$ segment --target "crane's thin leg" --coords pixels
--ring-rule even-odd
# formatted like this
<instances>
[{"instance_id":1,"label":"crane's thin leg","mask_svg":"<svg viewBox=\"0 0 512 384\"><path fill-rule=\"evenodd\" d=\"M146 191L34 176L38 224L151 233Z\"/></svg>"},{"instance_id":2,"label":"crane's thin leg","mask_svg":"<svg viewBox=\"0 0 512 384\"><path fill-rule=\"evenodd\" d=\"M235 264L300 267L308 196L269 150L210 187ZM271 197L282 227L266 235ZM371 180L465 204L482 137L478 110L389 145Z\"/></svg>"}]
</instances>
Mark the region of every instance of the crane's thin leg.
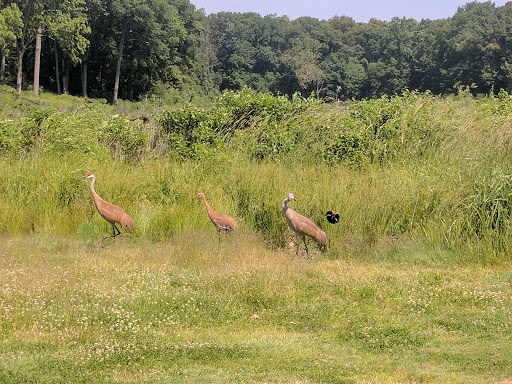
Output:
<instances>
[{"instance_id":1,"label":"crane's thin leg","mask_svg":"<svg viewBox=\"0 0 512 384\"><path fill-rule=\"evenodd\" d=\"M102 241L108 238L114 237L112 238L114 238L122 233L120 231L115 224L112 224L112 228L113 234L111 236L107 236L102 239ZM117 234L116 232L117 230Z\"/></svg>"},{"instance_id":2,"label":"crane's thin leg","mask_svg":"<svg viewBox=\"0 0 512 384\"><path fill-rule=\"evenodd\" d=\"M297 234L296 235L295 239L296 245L296 254L294 255L298 255L299 253L299 249L301 237Z\"/></svg>"}]
</instances>

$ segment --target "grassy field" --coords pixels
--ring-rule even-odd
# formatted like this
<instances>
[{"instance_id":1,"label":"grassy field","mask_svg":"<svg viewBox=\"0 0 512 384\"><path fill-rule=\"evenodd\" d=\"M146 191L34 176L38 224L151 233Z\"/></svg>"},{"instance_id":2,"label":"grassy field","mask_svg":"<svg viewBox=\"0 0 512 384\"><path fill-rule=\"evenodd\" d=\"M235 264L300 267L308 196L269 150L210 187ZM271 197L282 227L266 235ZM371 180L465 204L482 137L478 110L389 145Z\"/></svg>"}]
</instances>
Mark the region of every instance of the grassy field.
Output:
<instances>
[{"instance_id":1,"label":"grassy field","mask_svg":"<svg viewBox=\"0 0 512 384\"><path fill-rule=\"evenodd\" d=\"M0 383L500 383L512 381L512 128L512 97L505 93L477 99L466 93L447 98L415 93L338 105L322 105L314 100L288 99L246 91L223 95L213 110L189 106L175 108L139 103L110 106L97 99L90 103L68 96L19 96L6 87L0 87ZM327 233L330 249L324 254L311 244L312 259L294 255L292 236L279 206L289 191L299 198L289 205L317 222ZM100 196L123 207L135 220L136 232L101 241L112 229L96 212L86 181L77 178L94 171ZM203 191L214 210L235 216L240 229L220 242L201 202L192 197ZM323 216L330 208L341 213L341 223L331 226ZM143 126L137 116L150 115L150 123Z\"/></svg>"},{"instance_id":2,"label":"grassy field","mask_svg":"<svg viewBox=\"0 0 512 384\"><path fill-rule=\"evenodd\" d=\"M330 259L317 254L310 263L299 257L293 258L293 250L271 251L256 235L239 233L223 241L219 248L213 231L198 231L172 237L158 244L137 241L127 236L111 242L85 242L63 237L21 237L3 236L0 243L0 270L2 299L0 309L0 382L13 383L362 383L497 383L511 378L512 354L512 273L508 263L497 266L461 265L450 261L450 252L418 246L399 246L383 255L377 254L365 261L353 258Z\"/></svg>"}]
</instances>

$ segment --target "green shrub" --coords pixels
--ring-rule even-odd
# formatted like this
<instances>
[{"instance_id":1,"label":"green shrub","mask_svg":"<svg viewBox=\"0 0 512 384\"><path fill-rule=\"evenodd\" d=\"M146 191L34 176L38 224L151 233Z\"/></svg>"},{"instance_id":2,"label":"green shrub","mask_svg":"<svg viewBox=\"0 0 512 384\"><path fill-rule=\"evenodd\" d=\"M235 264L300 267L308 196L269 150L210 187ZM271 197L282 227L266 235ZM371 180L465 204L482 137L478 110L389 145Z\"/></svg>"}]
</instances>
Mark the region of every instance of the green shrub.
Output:
<instances>
[{"instance_id":1,"label":"green shrub","mask_svg":"<svg viewBox=\"0 0 512 384\"><path fill-rule=\"evenodd\" d=\"M63 155L71 151L84 154L90 152L94 154L101 152L97 137L100 120L95 117L91 114L67 114L55 113L46 119L41 125L41 131L42 147L45 152L50 153L54 153Z\"/></svg>"},{"instance_id":2,"label":"green shrub","mask_svg":"<svg viewBox=\"0 0 512 384\"><path fill-rule=\"evenodd\" d=\"M497 96L491 93L489 97L482 100L482 106L490 111L490 113L503 116L509 116L512 112L512 96L505 90L501 89Z\"/></svg>"},{"instance_id":3,"label":"green shrub","mask_svg":"<svg viewBox=\"0 0 512 384\"><path fill-rule=\"evenodd\" d=\"M427 93L421 95L415 92L406 92L402 95L390 97L385 96L378 99L354 101L340 117L335 128L324 143L323 159L330 164L342 162L353 165L360 165L370 163L380 163L400 158L413 156L423 153L432 143L432 117L429 113L428 106L432 106L433 96Z\"/></svg>"},{"instance_id":4,"label":"green shrub","mask_svg":"<svg viewBox=\"0 0 512 384\"><path fill-rule=\"evenodd\" d=\"M56 111L52 109L49 110L37 109L29 113L28 117L19 117L19 118L0 121L0 152L13 154L16 153L27 153L33 151L39 140L40 139L45 121Z\"/></svg>"},{"instance_id":5,"label":"green shrub","mask_svg":"<svg viewBox=\"0 0 512 384\"><path fill-rule=\"evenodd\" d=\"M24 123L20 120L15 121L13 120L5 120L0 122L0 153L13 153L22 150L25 146L23 133Z\"/></svg>"},{"instance_id":6,"label":"green shrub","mask_svg":"<svg viewBox=\"0 0 512 384\"><path fill-rule=\"evenodd\" d=\"M127 118L119 115L115 115L103 122L99 134L99 139L102 143L106 144L115 158L126 159L138 159L143 155L146 148L146 144L148 139L147 133L140 130Z\"/></svg>"},{"instance_id":7,"label":"green shrub","mask_svg":"<svg viewBox=\"0 0 512 384\"><path fill-rule=\"evenodd\" d=\"M217 147L219 143L212 128L213 122L211 118L211 112L191 105L176 109L166 109L159 120L163 130L168 134L168 142L171 149L181 158L194 158Z\"/></svg>"},{"instance_id":8,"label":"green shrub","mask_svg":"<svg viewBox=\"0 0 512 384\"><path fill-rule=\"evenodd\" d=\"M245 152L249 157L258 159L271 158L288 154L297 145L297 133L302 127L290 122L299 114L304 112L312 105L319 104L317 100L300 98L297 94L291 99L284 96L275 96L269 93L259 93L246 88L239 92L227 91L218 98L215 108L207 110L190 105L180 108L168 109L161 114L160 123L163 129L168 135L169 143L174 152L190 158L199 156L221 148L226 142L237 152Z\"/></svg>"}]
</instances>

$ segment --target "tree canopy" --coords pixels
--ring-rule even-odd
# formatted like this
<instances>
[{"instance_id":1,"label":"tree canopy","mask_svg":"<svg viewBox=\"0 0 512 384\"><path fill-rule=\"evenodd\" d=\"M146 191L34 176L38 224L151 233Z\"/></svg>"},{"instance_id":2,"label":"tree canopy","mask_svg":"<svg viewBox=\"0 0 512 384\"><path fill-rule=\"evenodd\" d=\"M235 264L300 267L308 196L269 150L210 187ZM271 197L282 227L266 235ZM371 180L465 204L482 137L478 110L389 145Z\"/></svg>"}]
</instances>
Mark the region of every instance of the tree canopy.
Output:
<instances>
[{"instance_id":1,"label":"tree canopy","mask_svg":"<svg viewBox=\"0 0 512 384\"><path fill-rule=\"evenodd\" d=\"M459 8L452 17L440 20L418 20L397 17L389 21L373 19L366 23L359 23L347 16L334 16L327 21L304 16L295 20L273 15L261 16L256 13L237 13L223 12L207 16L186 0L70 0L41 2L33 0L3 0L0 9L0 48L4 61L5 81L14 85L23 76L23 87L30 86L33 67L34 44L39 28L42 37L41 60L41 84L46 90L60 92L60 74L68 77L70 93L102 97L114 102L118 98L137 100L143 97L173 95L172 100L190 101L196 97L213 96L225 90L237 90L247 87L260 91L291 95L297 92L331 100L371 98L401 92L405 89L446 93L454 92L461 87L469 87L477 94L502 89L512 92L512 2L498 8L493 2L470 2ZM19 51L26 52L30 60L19 72ZM62 68L69 64L67 71L59 72L58 54L63 58ZM15 39L19 50L13 49Z\"/></svg>"}]
</instances>

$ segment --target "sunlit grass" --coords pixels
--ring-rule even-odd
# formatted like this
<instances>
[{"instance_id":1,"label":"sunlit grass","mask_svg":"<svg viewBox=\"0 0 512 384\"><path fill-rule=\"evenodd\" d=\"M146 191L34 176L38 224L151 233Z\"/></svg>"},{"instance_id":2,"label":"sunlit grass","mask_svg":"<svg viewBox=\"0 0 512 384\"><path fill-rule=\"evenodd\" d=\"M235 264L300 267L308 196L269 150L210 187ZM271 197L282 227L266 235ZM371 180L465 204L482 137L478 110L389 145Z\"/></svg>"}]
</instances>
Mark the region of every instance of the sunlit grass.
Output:
<instances>
[{"instance_id":1,"label":"sunlit grass","mask_svg":"<svg viewBox=\"0 0 512 384\"><path fill-rule=\"evenodd\" d=\"M439 383L496 382L510 380L512 327L511 220L510 117L491 111L499 105L493 99L478 101L463 95L455 98L416 98L407 107L400 128L428 130L432 143L404 147L399 156L370 164L318 162L317 137L336 133L344 109L324 105L290 121L305 146L270 159L256 160L234 145L258 145L257 138L230 142L220 151L207 151L189 159L163 155L166 146L137 158L122 157L97 142L98 153L79 151L41 151L0 155L0 382L91 383L397 383ZM318 223L327 233L329 250L323 254L310 241L311 261L294 255L293 233L287 226L279 205L290 191L299 199L289 205ZM77 179L88 171L96 174L98 194L121 207L135 219L135 232L102 241L112 227L96 212L87 181ZM214 210L236 217L240 229L219 239L202 203L192 197L203 191ZM64 111L74 110L80 100L72 98L42 99ZM324 215L327 210L339 211L342 220L336 225L328 224ZM10 115L4 107L2 119L14 118L25 109L21 107ZM118 106L123 113L135 113L137 105ZM110 107L99 105L106 118L114 112ZM255 125L251 129L267 131L273 127ZM378 101L375 108L387 108L386 102Z\"/></svg>"},{"instance_id":2,"label":"sunlit grass","mask_svg":"<svg viewBox=\"0 0 512 384\"><path fill-rule=\"evenodd\" d=\"M429 382L436 383L491 382L506 379L510 372L512 276L507 265L499 267L455 266L449 262L438 261L420 264L403 260L399 264L345 259L332 260L316 254L311 262L293 256L293 250L270 251L257 236L241 233L223 239L219 248L213 226L211 231L200 231L171 237L167 242L155 244L121 237L112 242L83 242L72 238L50 237L2 237L0 248L0 340L0 378L13 383L43 380L48 383L71 382L280 382L284 383L349 382Z\"/></svg>"}]
</instances>

